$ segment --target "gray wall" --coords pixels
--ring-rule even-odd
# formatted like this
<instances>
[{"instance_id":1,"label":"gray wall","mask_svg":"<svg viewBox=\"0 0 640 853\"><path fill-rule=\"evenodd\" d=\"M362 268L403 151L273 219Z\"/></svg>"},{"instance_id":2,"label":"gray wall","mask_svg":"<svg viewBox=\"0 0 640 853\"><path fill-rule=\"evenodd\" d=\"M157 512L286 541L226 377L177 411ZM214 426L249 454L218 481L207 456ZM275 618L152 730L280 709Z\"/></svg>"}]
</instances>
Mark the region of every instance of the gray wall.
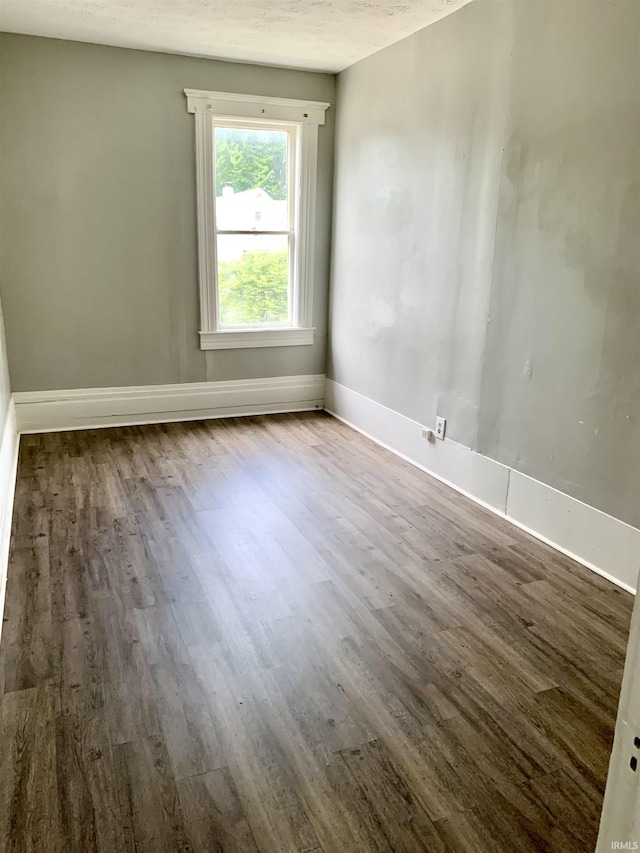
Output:
<instances>
[{"instance_id":1,"label":"gray wall","mask_svg":"<svg viewBox=\"0 0 640 853\"><path fill-rule=\"evenodd\" d=\"M630 523L640 527L640 173L640 4L635 0L541 3L476 0L455 14L353 66L338 77L334 246L328 375L340 383L427 425L439 414L448 418L448 436Z\"/></svg>"},{"instance_id":2,"label":"gray wall","mask_svg":"<svg viewBox=\"0 0 640 853\"><path fill-rule=\"evenodd\" d=\"M334 108L327 111L327 124L320 128L314 319L317 331L315 346L202 352L199 347L194 138L194 117L186 112L185 87L335 102L334 76L167 55L7 34L0 36L0 108L4 117L1 134L0 211L4 224L4 249L0 263L0 286L5 315L13 391L171 383L324 372L329 267Z\"/></svg>"}]
</instances>

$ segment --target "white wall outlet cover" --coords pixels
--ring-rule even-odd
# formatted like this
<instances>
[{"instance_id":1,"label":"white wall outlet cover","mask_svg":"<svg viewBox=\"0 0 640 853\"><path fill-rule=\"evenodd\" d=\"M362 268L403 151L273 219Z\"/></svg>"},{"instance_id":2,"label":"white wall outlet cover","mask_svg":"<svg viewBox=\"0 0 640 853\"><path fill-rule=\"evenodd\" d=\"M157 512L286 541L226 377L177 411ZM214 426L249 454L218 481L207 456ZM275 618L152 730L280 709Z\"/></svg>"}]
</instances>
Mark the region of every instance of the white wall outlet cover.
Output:
<instances>
[{"instance_id":1,"label":"white wall outlet cover","mask_svg":"<svg viewBox=\"0 0 640 853\"><path fill-rule=\"evenodd\" d=\"M436 427L435 434L438 439L444 440L446 429L446 419L439 416L436 420Z\"/></svg>"}]
</instances>

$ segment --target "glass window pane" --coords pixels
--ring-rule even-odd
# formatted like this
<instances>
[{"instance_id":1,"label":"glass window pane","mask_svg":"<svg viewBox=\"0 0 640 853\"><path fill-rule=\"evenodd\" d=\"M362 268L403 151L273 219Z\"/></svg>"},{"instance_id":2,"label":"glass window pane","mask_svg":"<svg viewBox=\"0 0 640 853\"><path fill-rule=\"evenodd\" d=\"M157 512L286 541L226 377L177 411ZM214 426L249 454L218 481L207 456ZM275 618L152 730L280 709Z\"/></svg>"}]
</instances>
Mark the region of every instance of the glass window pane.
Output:
<instances>
[{"instance_id":1,"label":"glass window pane","mask_svg":"<svg viewBox=\"0 0 640 853\"><path fill-rule=\"evenodd\" d=\"M217 246L219 317L220 327L234 326L288 324L290 320L289 299L289 237L285 235L217 235Z\"/></svg>"},{"instance_id":2,"label":"glass window pane","mask_svg":"<svg viewBox=\"0 0 640 853\"><path fill-rule=\"evenodd\" d=\"M288 131L224 127L215 127L216 195L216 221L218 230L289 230L287 173L288 175Z\"/></svg>"}]
</instances>

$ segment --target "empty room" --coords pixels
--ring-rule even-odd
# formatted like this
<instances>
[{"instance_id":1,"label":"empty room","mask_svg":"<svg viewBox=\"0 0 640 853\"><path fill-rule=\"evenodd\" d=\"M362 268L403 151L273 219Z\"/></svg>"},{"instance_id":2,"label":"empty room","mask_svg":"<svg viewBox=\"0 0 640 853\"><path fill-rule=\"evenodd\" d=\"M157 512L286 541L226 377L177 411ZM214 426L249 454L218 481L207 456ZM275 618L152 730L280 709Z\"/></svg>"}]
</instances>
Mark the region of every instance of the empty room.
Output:
<instances>
[{"instance_id":1,"label":"empty room","mask_svg":"<svg viewBox=\"0 0 640 853\"><path fill-rule=\"evenodd\" d=\"M180 0L0 0L0 851L19 853L579 853L640 850L640 606L635 604L640 564L640 2L636 0L296 0Z\"/></svg>"}]
</instances>

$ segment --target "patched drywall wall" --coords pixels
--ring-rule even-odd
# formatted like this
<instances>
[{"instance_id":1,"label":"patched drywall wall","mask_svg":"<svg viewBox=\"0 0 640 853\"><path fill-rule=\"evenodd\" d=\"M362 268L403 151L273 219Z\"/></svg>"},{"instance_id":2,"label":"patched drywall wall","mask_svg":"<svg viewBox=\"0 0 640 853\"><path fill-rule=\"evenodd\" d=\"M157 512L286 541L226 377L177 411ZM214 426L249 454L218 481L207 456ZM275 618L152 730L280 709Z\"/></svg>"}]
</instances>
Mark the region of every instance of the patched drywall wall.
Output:
<instances>
[{"instance_id":1,"label":"patched drywall wall","mask_svg":"<svg viewBox=\"0 0 640 853\"><path fill-rule=\"evenodd\" d=\"M183 89L192 88L335 102L335 78L329 75L212 61L46 39L2 34L0 38L0 108L2 112L0 180L0 212L4 225L0 280L13 391L46 390L256 378L324 373L329 269L334 107L329 108L319 134L314 316L316 335L313 346L202 352L199 348L199 299L198 294L194 118L188 112Z\"/></svg>"},{"instance_id":2,"label":"patched drywall wall","mask_svg":"<svg viewBox=\"0 0 640 853\"><path fill-rule=\"evenodd\" d=\"M423 424L432 425L437 414L447 417L449 437L636 526L640 526L640 202L638 197L640 136L640 5L635 2L527 3L476 0L456 14L359 63L339 76L329 377Z\"/></svg>"}]
</instances>

